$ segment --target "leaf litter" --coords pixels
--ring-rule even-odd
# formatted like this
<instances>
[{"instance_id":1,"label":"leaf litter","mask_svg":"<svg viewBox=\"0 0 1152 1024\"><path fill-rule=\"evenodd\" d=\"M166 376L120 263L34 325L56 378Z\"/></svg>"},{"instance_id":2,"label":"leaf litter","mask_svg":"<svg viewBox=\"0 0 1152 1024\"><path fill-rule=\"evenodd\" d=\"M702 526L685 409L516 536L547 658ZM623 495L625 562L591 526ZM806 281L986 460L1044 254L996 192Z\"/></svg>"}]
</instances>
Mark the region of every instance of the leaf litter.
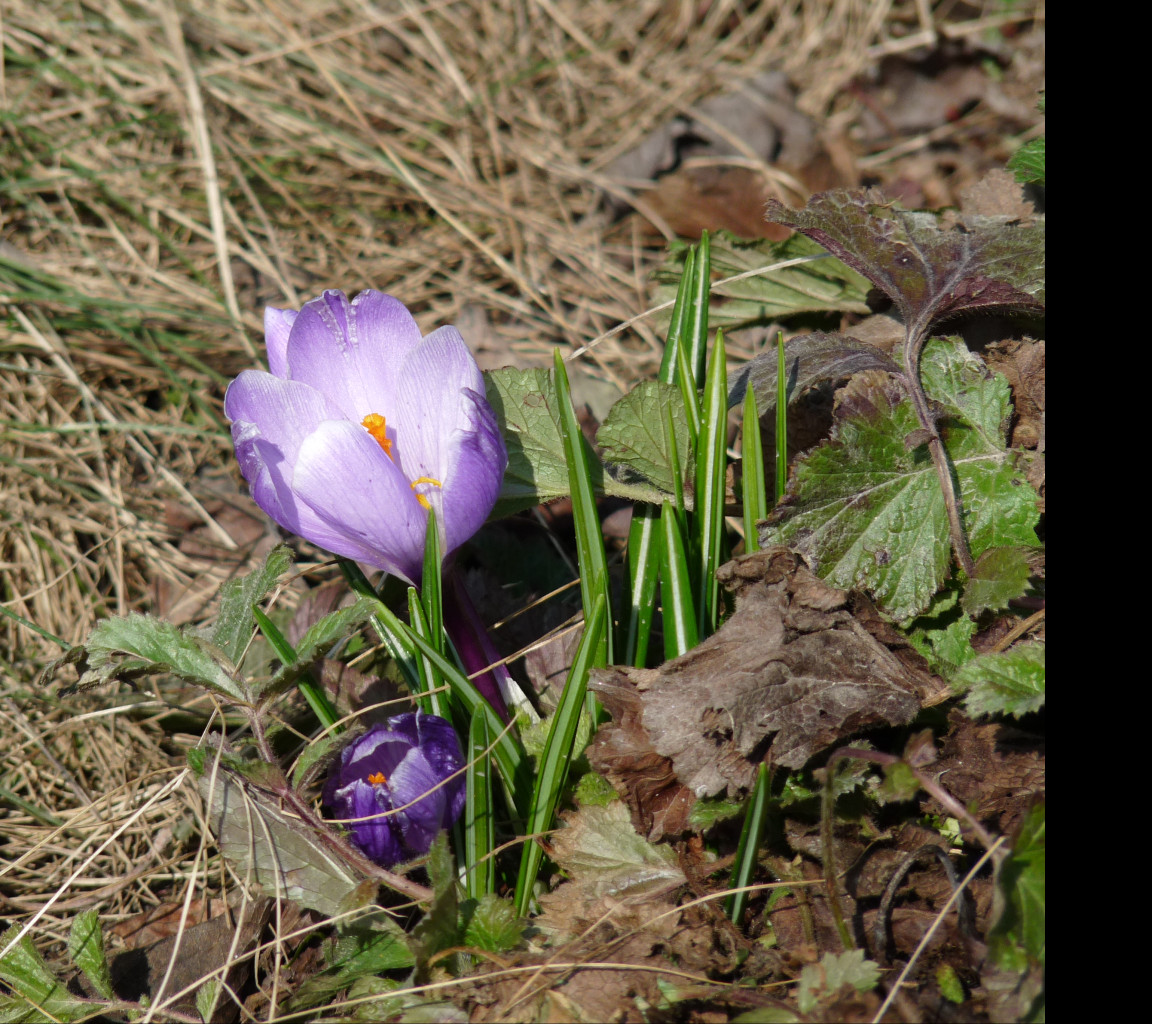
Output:
<instances>
[{"instance_id":1,"label":"leaf litter","mask_svg":"<svg viewBox=\"0 0 1152 1024\"><path fill-rule=\"evenodd\" d=\"M764 857L773 877L794 880L794 888L771 907L754 903L741 935L726 925L722 916L698 909L681 910L677 903L686 899L686 888L710 895L723 886L724 866L711 877L708 851L702 851L698 835L669 828L666 843L646 848L637 833L618 828L633 821L633 809L620 802L606 816L619 831L607 835L617 836L624 847L639 841L633 856L640 859L628 870L641 871L646 849L661 851L657 863L643 869L667 873L668 885L680 877L688 880L670 892L642 893L639 902L631 905L631 918L610 917L607 933L585 937L583 947L572 947L571 966L538 975L532 1002L522 999L523 980L515 980L516 989L492 1003L482 986L474 993L473 1019L521 1019L530 1016L529 1004L559 1019L601 1019L613 1012L619 1019L642 1019L637 997L676 1019L728 1019L748 1010L764 1012L776 990L764 987L754 995L760 1001L744 1002L731 989L728 996L715 982L743 977L744 980L796 981L813 1001L811 1012L822 1019L840 1019L876 1006L865 992L865 1004L853 1003L858 997L842 962L826 900L817 893L818 886L806 888L800 882L819 882L819 871L812 872L822 858L822 839L813 831L812 802L817 799L815 783L807 795L796 789L792 812L786 823L782 843ZM171 457L174 468L192 490L215 523L223 525L244 558L233 557L218 533L178 493L174 499L112 433L102 443L93 443L92 431L50 435L62 441L54 450L37 445L27 432L12 435L21 445L19 457L33 467L59 465L60 486L55 489L39 476L34 486L28 482L31 477L17 475L11 523L33 523L32 534L5 534L13 568L14 592L22 601L16 608L28 618L53 628L75 642L85 635L94 618L110 609L125 611L149 591L164 598L149 610L165 618L164 601L183 601L180 625L212 621L207 600L227 573L258 565L264 552L248 557L253 545L273 539L245 524L258 521L235 494L235 506L239 507L234 525L228 522L232 506L201 485L203 478L196 473L205 463L219 465L225 454L206 432L190 441L168 434L155 449ZM5 777L5 788L22 803L5 802L5 833L14 865L0 880L0 894L13 914L28 915L68 878L51 860L65 862L83 836L111 834L107 823L144 808L139 829L112 846L107 859L99 861L93 876L84 880L89 887L67 891L59 904L66 903L75 909L64 910L56 920L64 922L56 931L66 933L70 914L79 909L77 902L90 892L102 913L122 913L174 892L170 879L174 865L191 863L196 850L194 816L200 812L199 800L185 792L182 803L148 807L149 788L135 779L140 767L170 765L174 747L178 765L184 748L195 742L202 724L210 713L210 702L182 694L167 676L143 678L136 684L142 688L136 694L123 689L115 700L121 704L127 697L142 705L131 715L126 711L107 716L108 703L95 691L72 698L65 707L31 700L17 692L21 708L36 735L43 737L43 747L29 743L27 734L18 732L20 751L14 773ZM481 298L497 311L493 320L493 345L503 346L507 362L530 365L547 342L537 341L543 335L581 345L612 323L614 317L634 314L638 304L633 290L634 268L612 272L603 292L580 299L584 304L575 314L572 309L526 312L515 291L527 279L517 276L518 269L478 260L485 267L477 273L476 263L464 264L438 258L459 248L459 237L437 225L425 234L420 253L404 256L404 247L396 243L407 231L407 226L386 231L391 251L399 255L374 254L377 279L403 280L427 297L428 319L448 320L442 311L458 302L457 294ZM997 685L999 709L1029 716L1016 731L997 721L977 723L953 710L950 731L934 769L955 780L954 795L965 805L972 806L977 816L995 830L1016 838L1026 808L1020 805L1032 797L1043 797L1043 745L1027 730L1035 724L1035 690L1019 679ZM157 266L149 239L158 237L123 215L121 207L98 195L95 201L83 191L85 178L73 167L74 179L62 183L62 191L86 210L94 209L100 226L83 236L61 228L56 241L44 248L35 221L18 205L13 237L35 262L55 245L57 255L70 257L95 245L102 254L115 253L124 238L143 257L142 265L151 271L130 278L115 255L105 261L113 268L107 280L128 280L160 314L155 321L167 329L187 330L192 338L216 331L217 338L227 333L228 317L221 299L202 290L200 282L168 260L163 245L158 256L163 272L150 270ZM908 637L884 627L888 624L875 606L859 591L848 594L847 603L821 615L845 614L911 674L927 672L925 665L958 686L953 668L980 651L984 657L1000 656L990 648L1010 633L1020 617L1005 609L1003 601L1014 602L1016 597L999 597L991 604L972 604L968 587L941 591L917 611L916 626ZM321 217L302 207L290 175L281 194L283 208L271 203L262 189L252 204L235 192L230 201L240 203L240 216L253 225L262 206L272 211L274 226L260 230L236 262L246 273L251 263L264 267L248 286L241 275L241 306L250 321L265 300L287 305L286 292L277 282L283 280L290 288L312 287L312 282L353 271L365 253L352 251L351 234L317 243L312 240L325 234ZM155 359L137 363L122 341L107 341L124 337L67 315L72 313L68 293L57 291L46 302L56 312L67 358L82 364L87 379L95 382L104 401L111 401L126 421L173 427L195 420L201 407L194 397L176 397L175 407L159 397L169 382ZM851 808L852 801L880 787L880 778L874 771L860 774L855 788L849 787L839 797L833 856L840 870L856 869L855 858L865 857L865 866L882 860L877 851L889 854L884 871L876 870L868 886L857 887L856 897L863 902L870 923L896 862L915 853L926 842L958 843L959 832L947 824L948 809L921 801L940 826L927 827L909 823L907 807L887 805L887 810L865 802L864 810ZM1002 374L1010 387L1010 422L1001 426L1010 433L997 442L1001 450L1043 449L1043 342L1010 339L980 351L980 358L994 374ZM894 955L905 958L950 889L933 859L914 865L891 908ZM82 426L88 421L82 405L65 388L43 389L43 379L5 367L8 416L23 423ZM600 257L565 251L553 265L535 255L564 238L564 230L528 220L518 242L526 242L530 260L548 279L541 293L564 293L572 281L591 282L596 278L587 268L604 265ZM553 896L565 894L556 914L545 908L541 917L554 921L581 911L585 928L609 910L607 906L597 910L596 900L620 898L610 893L607 897L580 891L568 894L568 886L581 890L581 869L586 881L597 876L597 867L581 867L579 853L567 861L565 842L553 838L551 845L559 872L553 879ZM497 190L487 191L495 178L472 182L467 188L435 168L429 177L434 208L458 212L477 202L494 212L497 234L510 230L500 219ZM978 992L982 986L1005 981L973 970L975 959L962 957L963 937L946 924L945 938L934 947L933 956L944 955L931 968L947 966L960 979L962 993ZM211 264L210 232L195 219L202 216L200 209L179 210L179 201L164 193L153 193L139 207L159 212L162 225L171 212L193 225L193 229L181 242L196 252L202 266ZM249 53L245 33L221 26L196 23L189 30L199 46L234 62L236 53ZM52 585L62 566L34 555L38 549L36 530L42 507L54 509L62 530L49 533L58 539L64 559L71 559L77 568L60 582ZM625 347L614 351L614 373L651 374L651 336L639 331ZM580 960L613 959L639 968L666 968L671 959L687 972L698 972L697 980L655 981L652 971L579 970ZM399 62L397 68L414 59L424 43L419 33L401 32L393 37L386 29L372 30L385 44L381 50ZM967 1004L977 1016L984 1006L993 1019L1028 1015L1029 1000L1017 994L1013 998L992 997ZM210 943L213 963L195 961L188 981L205 977L214 967L222 966L230 952L233 934L222 923ZM1026 958L1034 953L1028 920L1034 920L1035 904L1015 903L1013 913L1025 922L1021 947L1011 947L1018 932L1009 919L1001 918L1001 932L1012 936L1007 946ZM990 423L997 402L974 406L946 405L940 410L952 415L958 432L972 428L974 422ZM825 79L809 85L800 106L823 111L818 98L832 87L829 81L849 82L852 73L842 64L833 76L813 70L812 77ZM70 281L81 281L79 292L101 295L104 284L90 272L92 264L66 258L52 265L64 266ZM816 764L838 742L856 741L858 729L845 725L840 730L817 731L807 742L817 752ZM299 96L326 97L325 69L302 66L295 73L307 81ZM221 103L219 110L237 109L236 81L216 78L213 82L211 103ZM21 664L40 669L43 654L29 653L26 634L21 635L19 656L10 663L14 671L29 680L35 676L23 672ZM277 955L262 952L263 964L284 982L300 983L303 975L291 973ZM334 965L348 962L334 951L329 959L308 956L317 946L306 946L297 961L303 970L310 963L339 970ZM1026 473L1027 485L1042 492L1042 456L1014 466ZM263 103L269 80L248 71L245 88L253 90L243 103ZM250 149L236 146L236 140L228 136L231 158L240 157L234 166L263 170ZM17 9L13 21L27 31L28 24L36 31L19 39L35 53L37 33L44 29L35 19L27 21L27 12ZM987 881L973 883L981 922L989 921L991 899ZM707 844L719 850L730 849L732 840L722 819L707 836ZM1013 870L1036 876L1037 857L1025 842ZM440 1020L460 1013L449 1003L428 1003L402 1012L440 1013ZM368 994L369 982L381 981L352 969L341 977L348 986L360 985L357 994ZM340 175L324 178L331 169L319 155L320 171L309 180L321 189L333 188ZM282 208L307 222L311 239L303 245ZM1008 559L1015 583L997 593L1020 592L1022 564L1018 557ZM601 98L620 106L628 90L599 85ZM847 984L829 992L829 983L816 984L812 968L821 964L822 977L849 979ZM1026 538L986 548L993 553L1006 550L1015 552L1035 542ZM84 499L79 488L95 485L100 493L114 497L112 502ZM590 808L580 808L568 818L560 835L579 826ZM844 585L844 589L864 585L884 611L882 594L873 589L870 577ZM208 666L187 654L196 676L215 673L219 662ZM531 196L541 210L555 198L551 186ZM673 775L673 791L687 794L683 800L699 805L702 802ZM121 640L107 646L109 663L127 655ZM184 191L196 193L200 178L179 167L179 174L190 187ZM284 134L276 138L277 156L273 160L292 159L291 146L283 147ZM167 972L171 947L155 949L156 963ZM175 526L168 532L160 525L164 512L182 510L182 517L169 518ZM166 300L178 294L177 308L159 309L156 288ZM55 44L69 46L67 22L60 23ZM515 152L524 153L520 124L511 133ZM405 202L391 186L380 191L388 203ZM184 940L199 944L197 923L184 929ZM191 369L192 380L205 381L206 394L213 388L210 376ZM377 972L395 970L400 962L381 957ZM34 932L40 945L52 950L50 931ZM1030 842L1042 835L1042 818L1026 832ZM263 1011L276 1009L263 995L250 1005ZM165 281L178 277L182 291L164 293ZM367 199L374 185L349 177ZM1025 591L1034 598L1036 593L1036 576L1024 578ZM112 85L112 107L122 105L126 95ZM113 542L89 554L90 537ZM63 822L68 828L43 846L39 843ZM884 176L896 179L903 165L893 162ZM100 458L108 459L112 474L100 478ZM657 774L667 770L665 755L655 754ZM838 328L851 337L855 313ZM933 189L945 188L947 173L928 183ZM173 649L179 651L192 632L174 638ZM952 393L963 398L972 382L962 382ZM974 88L971 74L962 79L965 96ZM784 1015L796 1006L794 999L775 1008ZM97 715L74 725L68 724L78 713ZM100 594L105 604L99 609L85 595ZM286 265L275 250L284 243L289 253ZM476 133L482 152L489 138L483 130ZM85 159L100 167L103 155L86 154ZM448 24L436 21L432 32L448 33ZM268 123L274 136L285 129L271 118ZM653 771L637 755L636 772ZM189 1014L199 1012L197 1001L182 1004ZM672 911L671 920L678 923L670 932L662 916ZM625 936L630 931L649 932L634 942ZM534 954L536 961L555 959L553 952ZM993 584L1007 583L1004 573L992 574ZM350 162L363 173L363 153ZM236 351L221 353L223 361L237 360ZM989 216L988 212L965 210L965 216ZM217 884L196 882L197 893ZM582 130L592 135L601 130L587 123ZM630 96L626 105L630 118L636 105ZM676 865L667 862L666 853L675 850ZM44 202L57 203L56 196L44 192ZM17 292L20 301L29 302L29 291ZM289 17L284 20L285 31L296 28ZM796 194L780 195L791 204L796 202ZM594 845L603 831L588 833ZM873 366L871 369L892 373L890 366ZM38 862L23 852L36 848ZM17 358L35 367L22 350ZM1004 889L1010 895L1035 889ZM1027 568L1035 570L1035 559L1029 554ZM785 735L766 730L764 739ZM1018 223L1027 219L1026 211L1014 216ZM981 284L963 283L970 293ZM360 57L344 63L354 70ZM881 46L893 37L880 37L875 42ZM935 1012L927 1003L922 1004L929 1017ZM928 205L943 205L958 194ZM359 82L352 85L352 95L358 97ZM249 949L249 939L246 934L240 948ZM689 35L685 58L694 46ZM110 178L113 190L124 182ZM428 270L429 267L448 266L448 271ZM939 599L953 594L953 605ZM873 736L892 736L883 728ZM810 943L812 936L821 937L817 947ZM507 239L501 237L496 247L499 252ZM644 467L641 475L651 476L651 467ZM512 952L512 960L526 955L523 952ZM797 757L807 748L801 740ZM829 182L855 184L856 179ZM947 584L952 589L958 581L953 577ZM135 872L143 868L145 883ZM292 45L292 38L274 41ZM997 351L1007 351L1010 356L998 357ZM810 893L806 901L799 899L802 892ZM356 685L360 693L370 684ZM843 378L821 384L840 384ZM757 385L758 394L764 399L765 392ZM861 347L862 358L872 357ZM675 812L664 820L675 822ZM891 160L882 151L874 155ZM167 992L176 991L170 980ZM870 401L876 391L866 391ZM1002 54L995 57L1007 66ZM657 68L658 62L650 61L648 66ZM1008 649L1016 657L1019 648ZM110 721L119 727L106 729ZM15 714L4 723L16 721Z\"/></svg>"}]
</instances>

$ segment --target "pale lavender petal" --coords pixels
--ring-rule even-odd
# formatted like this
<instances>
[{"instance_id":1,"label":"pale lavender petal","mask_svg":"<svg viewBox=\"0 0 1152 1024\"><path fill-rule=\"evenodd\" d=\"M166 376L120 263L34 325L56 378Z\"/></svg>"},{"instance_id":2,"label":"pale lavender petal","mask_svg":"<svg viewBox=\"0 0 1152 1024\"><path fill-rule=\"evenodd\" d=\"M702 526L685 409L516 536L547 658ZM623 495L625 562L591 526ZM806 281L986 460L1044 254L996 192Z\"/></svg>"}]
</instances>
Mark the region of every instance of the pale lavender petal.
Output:
<instances>
[{"instance_id":1,"label":"pale lavender petal","mask_svg":"<svg viewBox=\"0 0 1152 1024\"><path fill-rule=\"evenodd\" d=\"M445 537L444 546L446 556L475 534L491 512L498 496L507 462L507 454L492 411L481 395L470 390L464 392L461 403L469 412L471 426L468 431L455 433L450 440L449 461L441 501Z\"/></svg>"},{"instance_id":2,"label":"pale lavender petal","mask_svg":"<svg viewBox=\"0 0 1152 1024\"><path fill-rule=\"evenodd\" d=\"M365 429L347 421L326 421L306 439L299 451L291 486L300 500L312 509L335 532L347 539L347 545L327 544L328 551L353 557L413 582L420 580L427 513L415 498L408 481ZM373 556L365 558L343 549L370 549Z\"/></svg>"},{"instance_id":3,"label":"pale lavender petal","mask_svg":"<svg viewBox=\"0 0 1152 1024\"><path fill-rule=\"evenodd\" d=\"M409 712L390 717L382 728L386 728L391 734L401 737L409 746L418 746L421 741L421 731L419 723L419 718L432 719L438 722L443 722L452 732L453 738L456 735L450 724L437 716L429 716L414 712Z\"/></svg>"},{"instance_id":4,"label":"pale lavender petal","mask_svg":"<svg viewBox=\"0 0 1152 1024\"><path fill-rule=\"evenodd\" d=\"M322 393L304 383L282 379L272 374L254 370L245 370L231 383L226 393L224 404L225 415L233 422L233 434L235 438L237 424L254 424L258 429L259 437L275 445L288 463L294 463L299 449L304 440L324 421L343 418L338 408ZM241 430L246 437L249 431Z\"/></svg>"},{"instance_id":5,"label":"pale lavender petal","mask_svg":"<svg viewBox=\"0 0 1152 1024\"><path fill-rule=\"evenodd\" d=\"M295 310L266 307L264 319L266 349L270 372L278 377L287 377L287 346L291 328L297 317L299 311Z\"/></svg>"},{"instance_id":6,"label":"pale lavender petal","mask_svg":"<svg viewBox=\"0 0 1152 1024\"><path fill-rule=\"evenodd\" d=\"M395 400L389 420L397 429L397 453L400 465L411 480L426 475L447 484L445 477L449 468L449 441L456 430L470 427L474 412L472 406L461 401L461 393L465 388L484 394L483 379L473 357L455 327L443 327L432 333L407 355L399 369Z\"/></svg>"},{"instance_id":7,"label":"pale lavender petal","mask_svg":"<svg viewBox=\"0 0 1152 1024\"><path fill-rule=\"evenodd\" d=\"M382 293L370 291L360 294L354 306L343 292L332 290L305 305L293 325L287 348L288 369L292 379L304 381L328 395L349 420L359 424L367 415L375 413L391 419L396 375L406 353L420 342L420 332L409 312L399 301Z\"/></svg>"}]
</instances>

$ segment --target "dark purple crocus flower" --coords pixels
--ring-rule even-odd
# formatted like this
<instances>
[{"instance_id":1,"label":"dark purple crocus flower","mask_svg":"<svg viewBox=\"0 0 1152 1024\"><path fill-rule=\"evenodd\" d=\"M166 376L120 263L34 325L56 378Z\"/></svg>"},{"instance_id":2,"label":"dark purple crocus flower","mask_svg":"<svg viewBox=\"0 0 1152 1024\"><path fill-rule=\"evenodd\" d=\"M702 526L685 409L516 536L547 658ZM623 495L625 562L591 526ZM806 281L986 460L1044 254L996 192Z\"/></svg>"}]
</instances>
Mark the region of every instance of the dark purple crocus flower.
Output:
<instances>
[{"instance_id":1,"label":"dark purple crocus flower","mask_svg":"<svg viewBox=\"0 0 1152 1024\"><path fill-rule=\"evenodd\" d=\"M350 301L342 291L329 290L297 311L267 308L264 315L269 372L245 370L230 384L225 401L238 460L257 504L278 524L325 549L417 583L421 577L428 509L435 509L445 557L475 533L494 507L508 458L474 358L455 327L443 327L424 337L407 309L396 298L370 289Z\"/></svg>"},{"instance_id":2,"label":"dark purple crocus flower","mask_svg":"<svg viewBox=\"0 0 1152 1024\"><path fill-rule=\"evenodd\" d=\"M371 859L385 868L426 853L440 830L450 827L462 812L465 800L465 779L463 773L448 779L465 765L457 734L447 720L430 714L404 713L377 725L344 748L338 765L331 770L323 795L323 805L349 829L353 843Z\"/></svg>"}]
</instances>

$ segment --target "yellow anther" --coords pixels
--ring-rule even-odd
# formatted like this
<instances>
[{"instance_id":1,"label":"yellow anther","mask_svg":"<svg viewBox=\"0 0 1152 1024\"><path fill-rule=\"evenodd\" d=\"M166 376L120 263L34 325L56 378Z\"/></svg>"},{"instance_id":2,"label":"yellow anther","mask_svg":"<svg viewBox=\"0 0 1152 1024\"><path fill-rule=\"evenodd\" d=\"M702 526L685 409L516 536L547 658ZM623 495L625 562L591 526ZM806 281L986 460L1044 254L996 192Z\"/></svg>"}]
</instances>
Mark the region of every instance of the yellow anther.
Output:
<instances>
[{"instance_id":1,"label":"yellow anther","mask_svg":"<svg viewBox=\"0 0 1152 1024\"><path fill-rule=\"evenodd\" d=\"M374 785L386 784L387 782L386 776L381 772L377 772L370 774L367 778L368 782Z\"/></svg>"},{"instance_id":2,"label":"yellow anther","mask_svg":"<svg viewBox=\"0 0 1152 1024\"><path fill-rule=\"evenodd\" d=\"M386 423L385 416L373 413L368 415L361 421L361 425L365 427L387 455L392 459L392 442L386 435Z\"/></svg>"},{"instance_id":3,"label":"yellow anther","mask_svg":"<svg viewBox=\"0 0 1152 1024\"><path fill-rule=\"evenodd\" d=\"M413 481L410 486L414 492L419 484L430 484L442 489L443 483L433 478L422 476ZM420 493L416 493L416 497L421 506L427 510L431 510L432 506L426 496Z\"/></svg>"}]
</instances>

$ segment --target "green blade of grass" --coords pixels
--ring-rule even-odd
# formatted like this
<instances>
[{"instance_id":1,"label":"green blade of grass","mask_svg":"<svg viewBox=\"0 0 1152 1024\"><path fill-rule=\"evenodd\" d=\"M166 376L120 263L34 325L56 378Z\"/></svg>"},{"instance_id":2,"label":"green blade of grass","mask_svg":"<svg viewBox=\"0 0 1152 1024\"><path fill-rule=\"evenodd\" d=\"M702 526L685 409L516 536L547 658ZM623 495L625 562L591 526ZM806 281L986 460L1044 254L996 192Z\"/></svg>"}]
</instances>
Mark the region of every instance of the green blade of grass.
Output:
<instances>
[{"instance_id":1,"label":"green blade of grass","mask_svg":"<svg viewBox=\"0 0 1152 1024\"><path fill-rule=\"evenodd\" d=\"M427 518L426 539L420 596L427 625L426 639L441 653L445 652L443 621L442 586L442 557L437 519L434 510L429 509Z\"/></svg>"},{"instance_id":2,"label":"green blade of grass","mask_svg":"<svg viewBox=\"0 0 1152 1024\"><path fill-rule=\"evenodd\" d=\"M649 504L634 509L630 526L627 550L627 561L629 592L629 608L627 628L624 644L624 663L638 667L645 667L655 607L655 597L659 574L659 510Z\"/></svg>"},{"instance_id":3,"label":"green blade of grass","mask_svg":"<svg viewBox=\"0 0 1152 1024\"><path fill-rule=\"evenodd\" d=\"M759 549L757 523L765 518L768 514L762 440L753 386L749 381L743 406L742 437L742 460L743 520L745 536L745 553L750 553Z\"/></svg>"},{"instance_id":4,"label":"green blade of grass","mask_svg":"<svg viewBox=\"0 0 1152 1024\"><path fill-rule=\"evenodd\" d=\"M323 689L312 678L302 674L297 681L297 686L312 711L325 730L335 730L339 716L334 706ZM294 665L298 660L295 650L271 620L257 605L253 604L252 609L258 627L284 665Z\"/></svg>"},{"instance_id":5,"label":"green blade of grass","mask_svg":"<svg viewBox=\"0 0 1152 1024\"><path fill-rule=\"evenodd\" d=\"M668 501L664 501L661 514L661 541L660 578L665 658L670 659L685 653L698 643L697 619L690 573L679 517Z\"/></svg>"},{"instance_id":6,"label":"green blade of grass","mask_svg":"<svg viewBox=\"0 0 1152 1024\"><path fill-rule=\"evenodd\" d=\"M441 689L444 681L430 660L421 656L414 659L419 678L419 685L417 702L424 711L451 720L451 713ZM442 629L439 638L435 637L427 620L424 603L413 587L408 587L409 614L411 629L442 655L443 634ZM436 644L436 639L440 639L440 644Z\"/></svg>"},{"instance_id":7,"label":"green blade of grass","mask_svg":"<svg viewBox=\"0 0 1152 1024\"><path fill-rule=\"evenodd\" d=\"M732 870L730 888L742 889L752 884L767 816L770 793L770 775L767 765L761 763L756 782L749 800ZM748 892L732 892L726 902L726 910L730 920L735 924L739 924L748 900Z\"/></svg>"},{"instance_id":8,"label":"green blade of grass","mask_svg":"<svg viewBox=\"0 0 1152 1024\"><path fill-rule=\"evenodd\" d=\"M495 891L495 824L489 747L493 741L488 719L481 709L476 709L471 716L467 749L466 798L463 825L466 886L469 897L478 900Z\"/></svg>"},{"instance_id":9,"label":"green blade of grass","mask_svg":"<svg viewBox=\"0 0 1152 1024\"><path fill-rule=\"evenodd\" d=\"M660 554L660 510L654 506L646 505L634 511L628 542L629 613L624 643L624 661L640 668L646 664L651 628L654 618L654 600L659 576ZM697 283L695 274L696 246L688 250L672 311L658 378L668 385L687 378L677 370L681 360L687 366L687 358L682 355L682 344ZM665 426L671 439L673 474L677 481L676 506L683 508L682 472L675 446L675 433L670 423ZM690 387L683 393L692 437L698 429L698 413L695 387Z\"/></svg>"},{"instance_id":10,"label":"green blade of grass","mask_svg":"<svg viewBox=\"0 0 1152 1024\"><path fill-rule=\"evenodd\" d=\"M711 266L709 234L703 230L693 269L692 296L688 314L684 341L688 351L692 388L698 390L705 386L705 364L709 318L709 306L711 286Z\"/></svg>"},{"instance_id":11,"label":"green blade of grass","mask_svg":"<svg viewBox=\"0 0 1152 1024\"><path fill-rule=\"evenodd\" d=\"M787 443L787 401L788 397L786 371L785 348L782 332L778 332L778 352L776 417L775 502L779 502L783 496L787 485L788 466Z\"/></svg>"},{"instance_id":12,"label":"green blade of grass","mask_svg":"<svg viewBox=\"0 0 1152 1024\"><path fill-rule=\"evenodd\" d=\"M720 563L724 532L724 510L727 433L727 407L726 356L723 332L718 329L704 393L701 427L697 448L696 467L696 497L693 521L695 528L694 549L698 559L696 586L697 633L701 637L709 636L717 628L719 616L719 586L715 573Z\"/></svg>"},{"instance_id":13,"label":"green blade of grass","mask_svg":"<svg viewBox=\"0 0 1152 1024\"><path fill-rule=\"evenodd\" d=\"M529 836L544 832L551 828L559 799L567 774L578 724L585 702L588 673L602 644L602 634L606 632L606 601L601 594L596 601L571 667L556 711L552 718L539 765L527 827ZM543 854L542 846L536 840L528 840L523 847L515 898L516 911L523 916L528 914L537 875Z\"/></svg>"},{"instance_id":14,"label":"green blade of grass","mask_svg":"<svg viewBox=\"0 0 1152 1024\"><path fill-rule=\"evenodd\" d=\"M606 607L610 610L609 584L604 543L598 514L592 477L599 463L583 435L572 403L567 373L558 348L553 354L559 419L570 483L584 614L587 623L598 598L603 596ZM612 658L612 630L605 630L600 639L593 664L606 666Z\"/></svg>"}]
</instances>

